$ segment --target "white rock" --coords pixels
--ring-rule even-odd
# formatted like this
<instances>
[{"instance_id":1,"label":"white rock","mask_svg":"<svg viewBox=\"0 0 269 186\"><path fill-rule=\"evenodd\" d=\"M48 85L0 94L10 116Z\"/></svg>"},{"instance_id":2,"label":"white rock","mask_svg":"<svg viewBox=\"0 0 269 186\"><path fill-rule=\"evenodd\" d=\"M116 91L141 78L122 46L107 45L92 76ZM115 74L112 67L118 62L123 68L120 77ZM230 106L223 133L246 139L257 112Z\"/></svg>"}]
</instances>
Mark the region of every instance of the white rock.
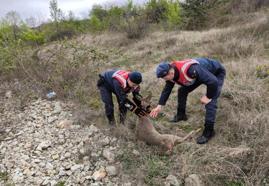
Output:
<instances>
[{"instance_id":1,"label":"white rock","mask_svg":"<svg viewBox=\"0 0 269 186\"><path fill-rule=\"evenodd\" d=\"M125 183L121 186L132 186L132 183L128 182L129 183Z\"/></svg>"},{"instance_id":2,"label":"white rock","mask_svg":"<svg viewBox=\"0 0 269 186\"><path fill-rule=\"evenodd\" d=\"M72 175L72 171L71 170L67 170L69 171L66 171L66 173L68 176Z\"/></svg>"},{"instance_id":3,"label":"white rock","mask_svg":"<svg viewBox=\"0 0 269 186\"><path fill-rule=\"evenodd\" d=\"M61 169L58 174L59 176L63 176L67 175L65 171L66 170Z\"/></svg>"},{"instance_id":4,"label":"white rock","mask_svg":"<svg viewBox=\"0 0 269 186\"><path fill-rule=\"evenodd\" d=\"M118 169L114 166L108 166L106 167L106 171L108 175L109 176L116 176L118 173Z\"/></svg>"},{"instance_id":5,"label":"white rock","mask_svg":"<svg viewBox=\"0 0 269 186\"><path fill-rule=\"evenodd\" d=\"M43 181L41 185L44 186L48 185L50 182L49 177L45 177L47 178L43 178Z\"/></svg>"},{"instance_id":6,"label":"white rock","mask_svg":"<svg viewBox=\"0 0 269 186\"><path fill-rule=\"evenodd\" d=\"M56 154L52 155L53 160L58 160L59 158L59 154Z\"/></svg>"},{"instance_id":7,"label":"white rock","mask_svg":"<svg viewBox=\"0 0 269 186\"><path fill-rule=\"evenodd\" d=\"M192 174L188 176L185 180L185 186L203 186L203 184L200 178L197 174Z\"/></svg>"},{"instance_id":8,"label":"white rock","mask_svg":"<svg viewBox=\"0 0 269 186\"><path fill-rule=\"evenodd\" d=\"M35 159L31 162L36 163L40 163L42 161L39 159Z\"/></svg>"},{"instance_id":9,"label":"white rock","mask_svg":"<svg viewBox=\"0 0 269 186\"><path fill-rule=\"evenodd\" d=\"M71 169L71 164L69 162L65 162L61 165L63 166L65 170L67 170Z\"/></svg>"},{"instance_id":10,"label":"white rock","mask_svg":"<svg viewBox=\"0 0 269 186\"><path fill-rule=\"evenodd\" d=\"M6 172L6 167L2 164L0 164L0 172Z\"/></svg>"},{"instance_id":11,"label":"white rock","mask_svg":"<svg viewBox=\"0 0 269 186\"><path fill-rule=\"evenodd\" d=\"M57 183L57 181L53 180L51 182L50 180L50 185L53 186L55 186Z\"/></svg>"},{"instance_id":12,"label":"white rock","mask_svg":"<svg viewBox=\"0 0 269 186\"><path fill-rule=\"evenodd\" d=\"M109 145L110 143L110 141L108 137L106 137L100 141L100 144L103 146Z\"/></svg>"},{"instance_id":13,"label":"white rock","mask_svg":"<svg viewBox=\"0 0 269 186\"><path fill-rule=\"evenodd\" d=\"M54 167L53 166L51 163L47 162L46 165L46 167L45 168L49 170L53 170Z\"/></svg>"},{"instance_id":14,"label":"white rock","mask_svg":"<svg viewBox=\"0 0 269 186\"><path fill-rule=\"evenodd\" d=\"M77 165L73 165L71 168L71 171L74 172L78 170L82 170L83 169L83 165L75 164Z\"/></svg>"},{"instance_id":15,"label":"white rock","mask_svg":"<svg viewBox=\"0 0 269 186\"><path fill-rule=\"evenodd\" d=\"M93 179L96 181L99 181L106 177L107 173L106 172L103 167L102 169L101 167L101 169L93 173L92 178Z\"/></svg>"},{"instance_id":16,"label":"white rock","mask_svg":"<svg viewBox=\"0 0 269 186\"><path fill-rule=\"evenodd\" d=\"M48 118L48 123L50 124L57 120L59 118L57 116L53 116Z\"/></svg>"},{"instance_id":17,"label":"white rock","mask_svg":"<svg viewBox=\"0 0 269 186\"><path fill-rule=\"evenodd\" d=\"M19 168L17 168L12 176L12 178L15 183L19 183L23 182L24 178L23 174Z\"/></svg>"},{"instance_id":18,"label":"white rock","mask_svg":"<svg viewBox=\"0 0 269 186\"><path fill-rule=\"evenodd\" d=\"M89 128L88 132L89 136L91 136L95 133L99 131L99 129L93 125L92 124Z\"/></svg>"},{"instance_id":19,"label":"white rock","mask_svg":"<svg viewBox=\"0 0 269 186\"><path fill-rule=\"evenodd\" d=\"M115 160L115 155L108 149L104 149L103 153L103 157L105 158L110 162L114 162Z\"/></svg>"},{"instance_id":20,"label":"white rock","mask_svg":"<svg viewBox=\"0 0 269 186\"><path fill-rule=\"evenodd\" d=\"M38 145L37 150L41 151L47 149L49 147L51 147L51 142L49 141L44 141L42 142Z\"/></svg>"},{"instance_id":21,"label":"white rock","mask_svg":"<svg viewBox=\"0 0 269 186\"><path fill-rule=\"evenodd\" d=\"M90 160L89 156L84 156L83 159L84 162L86 162Z\"/></svg>"},{"instance_id":22,"label":"white rock","mask_svg":"<svg viewBox=\"0 0 269 186\"><path fill-rule=\"evenodd\" d=\"M70 158L71 157L71 153L70 152L66 152L64 155L65 158Z\"/></svg>"},{"instance_id":23,"label":"white rock","mask_svg":"<svg viewBox=\"0 0 269 186\"><path fill-rule=\"evenodd\" d=\"M71 128L74 129L80 129L82 127L79 125L72 125Z\"/></svg>"},{"instance_id":24,"label":"white rock","mask_svg":"<svg viewBox=\"0 0 269 186\"><path fill-rule=\"evenodd\" d=\"M63 129L67 129L71 127L73 123L73 121L72 120L68 120L64 119L66 120L62 120L55 126L58 128Z\"/></svg>"},{"instance_id":25,"label":"white rock","mask_svg":"<svg viewBox=\"0 0 269 186\"><path fill-rule=\"evenodd\" d=\"M94 182L96 183L91 183L91 185L89 186L102 186L103 184L99 182Z\"/></svg>"},{"instance_id":26,"label":"white rock","mask_svg":"<svg viewBox=\"0 0 269 186\"><path fill-rule=\"evenodd\" d=\"M180 185L177 179L174 175L170 175L166 178L165 185L166 186L179 186Z\"/></svg>"},{"instance_id":27,"label":"white rock","mask_svg":"<svg viewBox=\"0 0 269 186\"><path fill-rule=\"evenodd\" d=\"M81 148L80 150L79 148L79 152L81 155L85 155L87 152L86 148Z\"/></svg>"},{"instance_id":28,"label":"white rock","mask_svg":"<svg viewBox=\"0 0 269 186\"><path fill-rule=\"evenodd\" d=\"M140 156L140 152L134 149L132 152L134 155L139 156Z\"/></svg>"},{"instance_id":29,"label":"white rock","mask_svg":"<svg viewBox=\"0 0 269 186\"><path fill-rule=\"evenodd\" d=\"M9 99L10 98L12 97L12 91L7 91L5 94L5 98Z\"/></svg>"},{"instance_id":30,"label":"white rock","mask_svg":"<svg viewBox=\"0 0 269 186\"><path fill-rule=\"evenodd\" d=\"M54 108L53 114L57 114L61 112L62 110L61 103L60 102L56 102Z\"/></svg>"}]
</instances>

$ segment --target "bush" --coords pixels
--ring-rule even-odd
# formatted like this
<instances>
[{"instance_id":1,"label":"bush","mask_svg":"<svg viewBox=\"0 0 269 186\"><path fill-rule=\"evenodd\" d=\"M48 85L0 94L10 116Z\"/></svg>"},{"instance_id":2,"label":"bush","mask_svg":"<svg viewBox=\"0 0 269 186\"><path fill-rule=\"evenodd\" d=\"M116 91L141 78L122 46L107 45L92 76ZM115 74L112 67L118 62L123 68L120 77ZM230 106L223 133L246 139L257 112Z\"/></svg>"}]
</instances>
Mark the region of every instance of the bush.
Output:
<instances>
[{"instance_id":1,"label":"bush","mask_svg":"<svg viewBox=\"0 0 269 186\"><path fill-rule=\"evenodd\" d=\"M159 23L166 18L165 13L167 12L168 6L168 2L165 0L151 0L147 3L146 8L146 13L147 19L149 23Z\"/></svg>"},{"instance_id":2,"label":"bush","mask_svg":"<svg viewBox=\"0 0 269 186\"><path fill-rule=\"evenodd\" d=\"M96 16L94 15L90 18L89 23L90 27L91 31L97 32L95 31L100 31L104 28L103 24L99 18Z\"/></svg>"},{"instance_id":3,"label":"bush","mask_svg":"<svg viewBox=\"0 0 269 186\"><path fill-rule=\"evenodd\" d=\"M131 2L130 0L125 8L124 18L123 25L123 30L127 33L127 37L131 39L136 39L144 37L146 35L148 28L148 24L146 20L146 18L143 14L143 10L141 9L140 9L132 4L132 0Z\"/></svg>"},{"instance_id":4,"label":"bush","mask_svg":"<svg viewBox=\"0 0 269 186\"><path fill-rule=\"evenodd\" d=\"M256 67L256 76L261 79L263 79L269 77L269 65L260 65Z\"/></svg>"},{"instance_id":5,"label":"bush","mask_svg":"<svg viewBox=\"0 0 269 186\"><path fill-rule=\"evenodd\" d=\"M169 27L170 28L179 25L181 22L181 7L178 1L158 0L150 0L147 4L145 8L146 16L147 16L147 20L149 23L153 23L157 24L162 22L168 25Z\"/></svg>"},{"instance_id":6,"label":"bush","mask_svg":"<svg viewBox=\"0 0 269 186\"><path fill-rule=\"evenodd\" d=\"M180 12L181 14L181 8L179 3L177 2L173 3L173 2L169 3L168 4L168 8L166 13L165 13L169 27L170 28L175 26L180 25L181 21L181 17Z\"/></svg>"},{"instance_id":7,"label":"bush","mask_svg":"<svg viewBox=\"0 0 269 186\"><path fill-rule=\"evenodd\" d=\"M102 9L102 6L96 5L94 5L90 13L90 17L94 17L93 16L100 20L101 21L103 21L107 18L108 14L107 9L106 11L103 7Z\"/></svg>"},{"instance_id":8,"label":"bush","mask_svg":"<svg viewBox=\"0 0 269 186\"><path fill-rule=\"evenodd\" d=\"M24 31L23 31L21 35L21 39L27 43L31 44L32 46L33 44L38 45L43 44L45 41L45 37L44 33L38 31L36 30L28 29Z\"/></svg>"},{"instance_id":9,"label":"bush","mask_svg":"<svg viewBox=\"0 0 269 186\"><path fill-rule=\"evenodd\" d=\"M73 37L76 33L73 29L63 29L65 30L61 30L57 32L50 33L48 36L47 40L50 41L62 40L68 38L68 39Z\"/></svg>"},{"instance_id":10,"label":"bush","mask_svg":"<svg viewBox=\"0 0 269 186\"><path fill-rule=\"evenodd\" d=\"M108 11L108 16L106 20L109 30L114 31L120 31L121 29L122 24L123 20L123 16L125 12L123 8L115 6L116 7L111 7Z\"/></svg>"},{"instance_id":11,"label":"bush","mask_svg":"<svg viewBox=\"0 0 269 186\"><path fill-rule=\"evenodd\" d=\"M127 33L127 37L131 39L136 39L144 37L147 33L148 29L148 24L143 16L133 16L130 18L126 19L126 20L123 27L124 31Z\"/></svg>"},{"instance_id":12,"label":"bush","mask_svg":"<svg viewBox=\"0 0 269 186\"><path fill-rule=\"evenodd\" d=\"M183 8L182 17L183 15L183 27L187 29L193 30L202 28L206 20L208 6L207 8L207 4L208 5L206 1L196 0L186 0L184 4L183 2L181 5Z\"/></svg>"},{"instance_id":13,"label":"bush","mask_svg":"<svg viewBox=\"0 0 269 186\"><path fill-rule=\"evenodd\" d=\"M15 67L16 67L14 58L13 53L15 49L16 48L14 48L10 46L8 47L0 47L0 57L1 55L0 62L0 76L9 74L11 71L15 69Z\"/></svg>"}]
</instances>

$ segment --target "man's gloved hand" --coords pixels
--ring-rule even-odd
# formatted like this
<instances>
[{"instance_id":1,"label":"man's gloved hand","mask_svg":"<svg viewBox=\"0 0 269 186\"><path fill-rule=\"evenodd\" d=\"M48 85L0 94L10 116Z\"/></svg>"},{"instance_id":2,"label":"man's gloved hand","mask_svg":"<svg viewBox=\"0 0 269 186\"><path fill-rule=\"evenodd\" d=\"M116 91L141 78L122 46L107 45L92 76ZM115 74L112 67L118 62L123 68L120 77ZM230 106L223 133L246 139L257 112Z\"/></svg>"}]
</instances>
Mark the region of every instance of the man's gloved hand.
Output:
<instances>
[{"instance_id":1,"label":"man's gloved hand","mask_svg":"<svg viewBox=\"0 0 269 186\"><path fill-rule=\"evenodd\" d=\"M139 116L140 117L146 116L148 113L144 110L140 108L137 108L135 112L135 114Z\"/></svg>"}]
</instances>

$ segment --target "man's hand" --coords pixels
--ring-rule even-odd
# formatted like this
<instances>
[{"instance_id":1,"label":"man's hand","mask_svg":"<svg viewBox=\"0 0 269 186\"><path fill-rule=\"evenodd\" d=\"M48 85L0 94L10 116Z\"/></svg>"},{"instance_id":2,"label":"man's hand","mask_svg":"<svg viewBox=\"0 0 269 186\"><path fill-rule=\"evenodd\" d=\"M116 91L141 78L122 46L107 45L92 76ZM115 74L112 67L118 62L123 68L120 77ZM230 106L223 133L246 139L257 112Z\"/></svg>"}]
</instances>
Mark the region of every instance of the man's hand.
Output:
<instances>
[{"instance_id":1,"label":"man's hand","mask_svg":"<svg viewBox=\"0 0 269 186\"><path fill-rule=\"evenodd\" d=\"M157 117L157 116L161 110L161 105L158 105L156 108L152 109L151 114L150 112L150 116L154 118Z\"/></svg>"},{"instance_id":2,"label":"man's hand","mask_svg":"<svg viewBox=\"0 0 269 186\"><path fill-rule=\"evenodd\" d=\"M206 96L204 95L200 100L203 105L205 105L209 103L212 99L210 99Z\"/></svg>"}]
</instances>

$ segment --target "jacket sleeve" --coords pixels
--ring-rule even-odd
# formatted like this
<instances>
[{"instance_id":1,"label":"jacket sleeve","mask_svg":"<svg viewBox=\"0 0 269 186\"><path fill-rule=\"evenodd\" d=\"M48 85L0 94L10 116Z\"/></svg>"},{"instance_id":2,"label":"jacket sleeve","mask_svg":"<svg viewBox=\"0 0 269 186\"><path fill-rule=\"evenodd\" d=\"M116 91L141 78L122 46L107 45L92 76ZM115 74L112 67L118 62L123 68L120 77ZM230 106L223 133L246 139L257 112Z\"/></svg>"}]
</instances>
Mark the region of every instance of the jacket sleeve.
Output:
<instances>
[{"instance_id":1,"label":"jacket sleeve","mask_svg":"<svg viewBox=\"0 0 269 186\"><path fill-rule=\"evenodd\" d=\"M119 101L119 106L121 111L125 111L126 109L125 105L124 105L126 101L127 95L124 91L122 87L121 87L119 82L117 80L113 79L113 85L115 92L116 95Z\"/></svg>"},{"instance_id":2,"label":"jacket sleeve","mask_svg":"<svg viewBox=\"0 0 269 186\"><path fill-rule=\"evenodd\" d=\"M159 102L158 104L161 105L165 105L167 100L168 100L169 97L173 88L175 83L170 81L166 81L166 84L162 92L160 97Z\"/></svg>"},{"instance_id":3,"label":"jacket sleeve","mask_svg":"<svg viewBox=\"0 0 269 186\"><path fill-rule=\"evenodd\" d=\"M196 81L198 81L207 86L207 91L206 96L210 99L217 95L218 85L218 81L215 75L214 75L206 69L202 67L199 65L195 65L193 69L196 74ZM191 75L191 72L190 73Z\"/></svg>"}]
</instances>

